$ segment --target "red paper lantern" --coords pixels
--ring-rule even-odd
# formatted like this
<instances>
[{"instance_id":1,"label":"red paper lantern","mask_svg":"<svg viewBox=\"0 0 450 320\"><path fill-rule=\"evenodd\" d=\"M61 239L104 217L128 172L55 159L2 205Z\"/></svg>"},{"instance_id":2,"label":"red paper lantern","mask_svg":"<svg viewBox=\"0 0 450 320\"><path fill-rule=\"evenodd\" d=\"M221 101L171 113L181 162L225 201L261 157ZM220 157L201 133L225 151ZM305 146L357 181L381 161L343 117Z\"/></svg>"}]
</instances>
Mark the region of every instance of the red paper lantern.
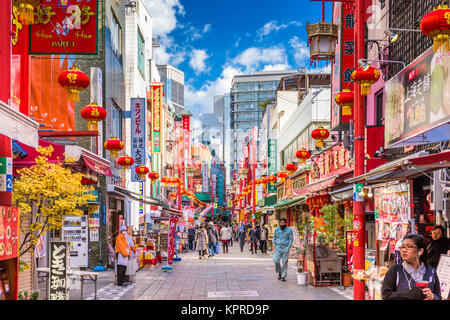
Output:
<instances>
[{"instance_id":1,"label":"red paper lantern","mask_svg":"<svg viewBox=\"0 0 450 320\"><path fill-rule=\"evenodd\" d=\"M79 68L73 67L67 71L62 72L58 77L58 81L60 85L69 91L69 97L68 97L70 101L79 101L79 92L86 89L89 85L90 81L88 76L83 72L81 72Z\"/></svg>"},{"instance_id":2,"label":"red paper lantern","mask_svg":"<svg viewBox=\"0 0 450 320\"><path fill-rule=\"evenodd\" d=\"M107 114L106 110L97 104L95 103L91 103L88 105L84 106L81 110L81 117L86 120L88 120L88 130L95 131L99 130L98 129L98 122L102 121L106 118Z\"/></svg>"},{"instance_id":3,"label":"red paper lantern","mask_svg":"<svg viewBox=\"0 0 450 320\"><path fill-rule=\"evenodd\" d=\"M127 169L134 164L134 159L131 157L126 155L121 157L118 160L119 165L123 167L125 171L126 168Z\"/></svg>"},{"instance_id":4,"label":"red paper lantern","mask_svg":"<svg viewBox=\"0 0 450 320\"><path fill-rule=\"evenodd\" d=\"M281 179L279 180L283 183L284 182L286 177L288 177L288 173L284 171L281 171L277 173L277 177Z\"/></svg>"},{"instance_id":5,"label":"red paper lantern","mask_svg":"<svg viewBox=\"0 0 450 320\"><path fill-rule=\"evenodd\" d=\"M316 146L321 148L324 147L324 140L328 138L330 135L330 134L329 130L324 128L321 126L319 126L319 127L314 130L313 130L311 134L312 138L316 140Z\"/></svg>"},{"instance_id":6,"label":"red paper lantern","mask_svg":"<svg viewBox=\"0 0 450 320\"><path fill-rule=\"evenodd\" d=\"M438 5L434 10L426 14L422 19L420 24L420 28L423 34L428 37L433 39L433 52L435 52L442 46L445 51L450 51L450 42L449 38L450 32L450 10L447 5Z\"/></svg>"},{"instance_id":7,"label":"red paper lantern","mask_svg":"<svg viewBox=\"0 0 450 320\"><path fill-rule=\"evenodd\" d=\"M351 116L352 114L352 108L354 105L354 92L349 90L350 89L344 89L344 90L335 95L335 101L342 109L342 115L345 116Z\"/></svg>"},{"instance_id":8,"label":"red paper lantern","mask_svg":"<svg viewBox=\"0 0 450 320\"><path fill-rule=\"evenodd\" d=\"M149 172L151 170L144 165L142 165L135 168L136 175L137 174L139 175L141 179L145 179L145 177Z\"/></svg>"},{"instance_id":9,"label":"red paper lantern","mask_svg":"<svg viewBox=\"0 0 450 320\"><path fill-rule=\"evenodd\" d=\"M105 149L106 149L111 152L111 158L113 158L117 159L118 155L118 151L122 150L124 147L124 143L119 139L115 137L112 137L112 138L106 141L105 141L104 145Z\"/></svg>"},{"instance_id":10,"label":"red paper lantern","mask_svg":"<svg viewBox=\"0 0 450 320\"><path fill-rule=\"evenodd\" d=\"M269 181L268 177L265 177L261 179L263 184L267 184Z\"/></svg>"},{"instance_id":11,"label":"red paper lantern","mask_svg":"<svg viewBox=\"0 0 450 320\"><path fill-rule=\"evenodd\" d=\"M268 177L269 182L273 185L277 180L277 176L272 176L274 175Z\"/></svg>"},{"instance_id":12,"label":"red paper lantern","mask_svg":"<svg viewBox=\"0 0 450 320\"><path fill-rule=\"evenodd\" d=\"M296 156L299 160L300 164L305 164L307 159L308 160L311 156L311 153L307 150L303 148L304 149L301 149L296 152Z\"/></svg>"},{"instance_id":13,"label":"red paper lantern","mask_svg":"<svg viewBox=\"0 0 450 320\"><path fill-rule=\"evenodd\" d=\"M351 77L352 80L357 83L361 86L361 95L366 96L371 93L371 85L376 82L380 78L380 74L379 70L369 65L366 65L366 66L355 69L352 74Z\"/></svg>"},{"instance_id":14,"label":"red paper lantern","mask_svg":"<svg viewBox=\"0 0 450 320\"><path fill-rule=\"evenodd\" d=\"M149 171L148 176L152 183L153 185L159 178L159 173L155 172L150 172Z\"/></svg>"},{"instance_id":15,"label":"red paper lantern","mask_svg":"<svg viewBox=\"0 0 450 320\"><path fill-rule=\"evenodd\" d=\"M285 168L286 168L287 172L288 170L289 175L292 175L296 170L297 172L298 166L296 164L292 163L288 163Z\"/></svg>"},{"instance_id":16,"label":"red paper lantern","mask_svg":"<svg viewBox=\"0 0 450 320\"><path fill-rule=\"evenodd\" d=\"M177 197L177 193L173 192L169 194L171 195L170 196L174 199Z\"/></svg>"},{"instance_id":17,"label":"red paper lantern","mask_svg":"<svg viewBox=\"0 0 450 320\"><path fill-rule=\"evenodd\" d=\"M167 187L169 183L169 178L167 177L163 177L162 176L161 181L164 185L164 187Z\"/></svg>"}]
</instances>

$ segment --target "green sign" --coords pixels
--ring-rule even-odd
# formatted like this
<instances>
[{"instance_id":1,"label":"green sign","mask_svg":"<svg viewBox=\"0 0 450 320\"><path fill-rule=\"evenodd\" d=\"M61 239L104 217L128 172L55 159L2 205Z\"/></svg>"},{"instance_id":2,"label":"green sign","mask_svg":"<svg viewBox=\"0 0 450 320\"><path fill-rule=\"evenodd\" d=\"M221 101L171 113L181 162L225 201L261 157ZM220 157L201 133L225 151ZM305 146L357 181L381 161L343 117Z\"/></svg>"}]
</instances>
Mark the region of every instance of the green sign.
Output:
<instances>
[{"instance_id":1,"label":"green sign","mask_svg":"<svg viewBox=\"0 0 450 320\"><path fill-rule=\"evenodd\" d=\"M361 196L360 193L362 190L364 186L363 184L354 184L353 187L353 201L364 201L364 196Z\"/></svg>"},{"instance_id":2,"label":"green sign","mask_svg":"<svg viewBox=\"0 0 450 320\"><path fill-rule=\"evenodd\" d=\"M277 172L277 140L275 139L268 139L268 174L271 175L275 175ZM269 182L268 187L268 192L271 193L276 193L277 189L275 185Z\"/></svg>"}]
</instances>

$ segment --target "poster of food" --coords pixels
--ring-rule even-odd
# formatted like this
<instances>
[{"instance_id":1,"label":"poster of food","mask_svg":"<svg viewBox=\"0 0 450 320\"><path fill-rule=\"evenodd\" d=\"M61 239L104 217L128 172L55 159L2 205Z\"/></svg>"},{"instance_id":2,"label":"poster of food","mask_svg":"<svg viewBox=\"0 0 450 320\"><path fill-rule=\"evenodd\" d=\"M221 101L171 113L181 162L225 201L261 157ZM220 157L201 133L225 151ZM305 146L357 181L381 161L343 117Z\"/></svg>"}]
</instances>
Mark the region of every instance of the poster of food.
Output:
<instances>
[{"instance_id":1,"label":"poster of food","mask_svg":"<svg viewBox=\"0 0 450 320\"><path fill-rule=\"evenodd\" d=\"M450 53L443 53L439 51L434 53L431 47L404 69L388 81L385 85L386 98L385 111L385 147L392 147L397 144L450 121Z\"/></svg>"},{"instance_id":2,"label":"poster of food","mask_svg":"<svg viewBox=\"0 0 450 320\"><path fill-rule=\"evenodd\" d=\"M374 191L374 211L378 213L378 219L385 221L391 222L392 221L396 222L409 223L410 210L409 201L409 186L406 184L399 184L381 188L376 188Z\"/></svg>"},{"instance_id":3,"label":"poster of food","mask_svg":"<svg viewBox=\"0 0 450 320\"><path fill-rule=\"evenodd\" d=\"M382 250L386 250L389 244L390 235L391 223L388 221L384 221L383 224L383 228L382 243L380 249Z\"/></svg>"},{"instance_id":4,"label":"poster of food","mask_svg":"<svg viewBox=\"0 0 450 320\"><path fill-rule=\"evenodd\" d=\"M14 207L0 206L0 260L4 260L17 257L18 253L19 225L19 209Z\"/></svg>"}]
</instances>

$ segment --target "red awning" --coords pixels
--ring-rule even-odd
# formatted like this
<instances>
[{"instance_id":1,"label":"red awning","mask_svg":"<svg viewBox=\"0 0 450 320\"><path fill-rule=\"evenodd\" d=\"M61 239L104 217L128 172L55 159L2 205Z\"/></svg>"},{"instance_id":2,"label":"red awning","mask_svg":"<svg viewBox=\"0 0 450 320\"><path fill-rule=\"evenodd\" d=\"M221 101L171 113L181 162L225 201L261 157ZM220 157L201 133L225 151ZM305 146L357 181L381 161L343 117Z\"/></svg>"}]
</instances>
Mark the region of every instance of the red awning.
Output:
<instances>
[{"instance_id":1,"label":"red awning","mask_svg":"<svg viewBox=\"0 0 450 320\"><path fill-rule=\"evenodd\" d=\"M87 168L99 174L101 174L107 176L113 176L112 172L111 171L109 163L100 158L95 158L91 155L84 152L82 154L82 158Z\"/></svg>"},{"instance_id":2,"label":"red awning","mask_svg":"<svg viewBox=\"0 0 450 320\"><path fill-rule=\"evenodd\" d=\"M298 190L296 190L295 195L296 199L298 197L304 196L308 194L318 192L334 185L338 176L333 176L333 177L320 181L310 184Z\"/></svg>"},{"instance_id":3,"label":"red awning","mask_svg":"<svg viewBox=\"0 0 450 320\"><path fill-rule=\"evenodd\" d=\"M13 176L18 176L17 170L24 168L28 168L36 164L35 159L42 154L37 152L35 148L31 147L20 142L16 141L28 154L24 159L19 158L13 159ZM65 146L54 143L41 139L39 139L39 146L45 147L52 146L54 150L52 154L49 158L48 162L53 163L64 163L65 159L64 154L65 150Z\"/></svg>"}]
</instances>

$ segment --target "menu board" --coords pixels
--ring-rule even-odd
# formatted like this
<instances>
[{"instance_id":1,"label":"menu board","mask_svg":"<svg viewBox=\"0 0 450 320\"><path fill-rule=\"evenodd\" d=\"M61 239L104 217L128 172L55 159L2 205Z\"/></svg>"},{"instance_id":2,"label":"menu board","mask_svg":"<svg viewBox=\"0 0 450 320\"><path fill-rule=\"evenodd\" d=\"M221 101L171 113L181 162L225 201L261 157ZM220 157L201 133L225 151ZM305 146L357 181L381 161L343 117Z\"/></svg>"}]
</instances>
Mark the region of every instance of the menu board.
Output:
<instances>
[{"instance_id":1,"label":"menu board","mask_svg":"<svg viewBox=\"0 0 450 320\"><path fill-rule=\"evenodd\" d=\"M450 255L441 255L439 263L436 271L439 278L440 283L441 287L441 293L442 299L450 299L449 292L450 294Z\"/></svg>"},{"instance_id":2,"label":"menu board","mask_svg":"<svg viewBox=\"0 0 450 320\"><path fill-rule=\"evenodd\" d=\"M67 216L63 222L62 235L62 240L70 243L70 266L84 267L88 266L88 220L86 216Z\"/></svg>"},{"instance_id":3,"label":"menu board","mask_svg":"<svg viewBox=\"0 0 450 320\"><path fill-rule=\"evenodd\" d=\"M19 231L19 209L15 207L0 206L0 260L4 260L18 257L19 251L18 253L19 245L18 247Z\"/></svg>"}]
</instances>

